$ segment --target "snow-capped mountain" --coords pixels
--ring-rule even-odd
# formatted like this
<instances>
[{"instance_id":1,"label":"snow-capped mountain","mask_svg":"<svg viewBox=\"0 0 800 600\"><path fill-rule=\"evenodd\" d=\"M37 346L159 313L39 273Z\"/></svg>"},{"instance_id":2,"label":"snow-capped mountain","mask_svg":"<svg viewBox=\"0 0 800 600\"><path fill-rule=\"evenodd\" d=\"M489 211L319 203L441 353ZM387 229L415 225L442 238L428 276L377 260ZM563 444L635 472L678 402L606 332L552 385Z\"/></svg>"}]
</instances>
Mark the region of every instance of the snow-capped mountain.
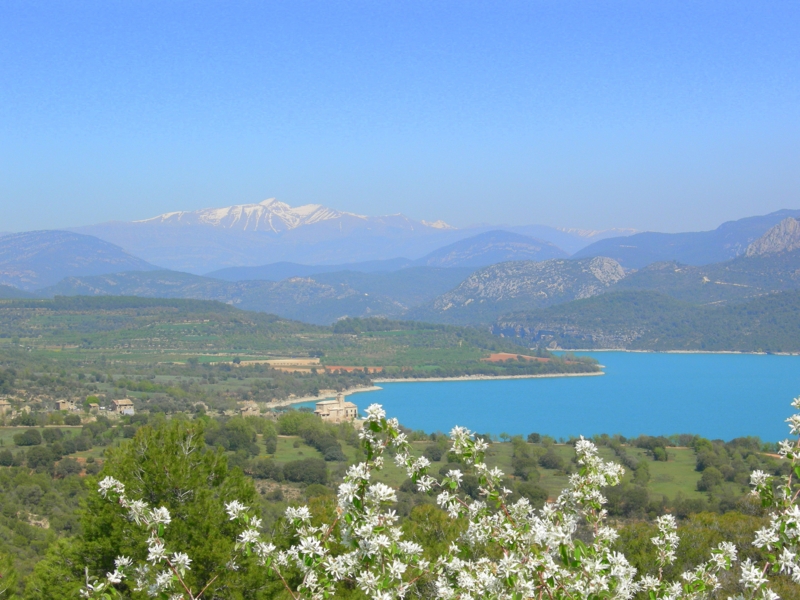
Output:
<instances>
[{"instance_id":1,"label":"snow-capped mountain","mask_svg":"<svg viewBox=\"0 0 800 600\"><path fill-rule=\"evenodd\" d=\"M289 261L307 264L331 264L390 259L400 257L415 259L456 240L473 235L473 231L459 230L442 221L424 222L398 214L382 216L368 216L335 210L315 203L294 207L272 198L258 203L188 211L169 212L152 218L131 222L113 222L77 228L76 232L92 235L120 246L133 254L168 268L196 273L204 273L231 266L254 266L283 261Z\"/></svg>"},{"instance_id":2,"label":"snow-capped mountain","mask_svg":"<svg viewBox=\"0 0 800 600\"><path fill-rule=\"evenodd\" d=\"M294 207L273 198L255 204L242 204L219 208L209 208L193 211L185 211L171 212L147 219L134 222L142 224L187 225L205 225L239 231L280 233L316 223L348 217L360 219L366 222L370 217L334 210L318 204L310 204ZM436 228L450 228L447 224L438 221L429 225Z\"/></svg>"}]
</instances>

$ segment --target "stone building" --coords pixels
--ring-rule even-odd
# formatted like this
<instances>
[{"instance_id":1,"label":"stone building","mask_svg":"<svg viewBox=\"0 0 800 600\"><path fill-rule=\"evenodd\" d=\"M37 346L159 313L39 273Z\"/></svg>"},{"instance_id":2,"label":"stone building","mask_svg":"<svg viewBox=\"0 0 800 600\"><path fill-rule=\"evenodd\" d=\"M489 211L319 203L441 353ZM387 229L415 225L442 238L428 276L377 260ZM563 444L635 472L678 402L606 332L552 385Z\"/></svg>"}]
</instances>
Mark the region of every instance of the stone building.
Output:
<instances>
[{"instance_id":1,"label":"stone building","mask_svg":"<svg viewBox=\"0 0 800 600\"><path fill-rule=\"evenodd\" d=\"M327 400L316 403L316 409L314 412L324 421L334 423L339 423L349 421L354 421L358 415L358 410L355 404L344 400L344 394L339 393L335 400Z\"/></svg>"},{"instance_id":2,"label":"stone building","mask_svg":"<svg viewBox=\"0 0 800 600\"><path fill-rule=\"evenodd\" d=\"M121 415L134 415L134 406L132 400L125 398L127 399L112 400L112 405L111 412Z\"/></svg>"},{"instance_id":3,"label":"stone building","mask_svg":"<svg viewBox=\"0 0 800 600\"><path fill-rule=\"evenodd\" d=\"M76 409L74 402L66 400L59 400L55 402L55 407L57 411L75 411Z\"/></svg>"},{"instance_id":4,"label":"stone building","mask_svg":"<svg viewBox=\"0 0 800 600\"><path fill-rule=\"evenodd\" d=\"M252 401L244 401L238 403L240 416L244 417L251 416L260 416L260 411L259 407L256 402Z\"/></svg>"}]
</instances>

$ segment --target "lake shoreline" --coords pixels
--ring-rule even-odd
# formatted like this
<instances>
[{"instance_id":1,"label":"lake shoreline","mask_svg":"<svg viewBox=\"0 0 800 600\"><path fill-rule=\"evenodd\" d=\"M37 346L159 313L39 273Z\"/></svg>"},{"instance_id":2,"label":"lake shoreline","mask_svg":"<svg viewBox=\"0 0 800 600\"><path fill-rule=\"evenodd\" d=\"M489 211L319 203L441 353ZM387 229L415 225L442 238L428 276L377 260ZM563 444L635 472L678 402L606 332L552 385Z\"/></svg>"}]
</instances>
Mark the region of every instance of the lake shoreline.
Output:
<instances>
[{"instance_id":1,"label":"lake shoreline","mask_svg":"<svg viewBox=\"0 0 800 600\"><path fill-rule=\"evenodd\" d=\"M335 395L318 395L316 396L308 396L296 398L286 399L271 402L267 403L270 408L275 408L284 407L297 404L312 402L322 402L320 401L335 399ZM371 386L367 387L363 387L349 388L341 392L346 396L357 393L377 391L384 389L377 386Z\"/></svg>"},{"instance_id":2,"label":"lake shoreline","mask_svg":"<svg viewBox=\"0 0 800 600\"><path fill-rule=\"evenodd\" d=\"M800 356L800 352L769 352L747 351L730 351L722 350L718 351L702 350L656 350L634 349L609 348L599 349L568 349L558 348L550 351L569 353L573 352L590 353L611 352L634 353L686 354L730 355L780 356Z\"/></svg>"},{"instance_id":3,"label":"lake shoreline","mask_svg":"<svg viewBox=\"0 0 800 600\"><path fill-rule=\"evenodd\" d=\"M414 378L390 378L374 379L373 383L436 382L461 381L482 381L565 377L581 377L606 375L603 371L587 373L564 373L494 376L486 375L480 375L448 377ZM332 394L323 396L308 396L269 402L269 408L279 408L299 404L329 400L335 398ZM366 387L349 388L341 392L345 397L357 393L379 391L384 389L376 385Z\"/></svg>"},{"instance_id":4,"label":"lake shoreline","mask_svg":"<svg viewBox=\"0 0 800 600\"><path fill-rule=\"evenodd\" d=\"M606 375L602 370L597 372L583 373L564 373L542 374L516 375L493 376L489 375L469 375L453 377L408 378L382 378L372 380L377 383L428 382L467 381L484 381L499 380L522 379L548 378L563 377L574 377L597 376Z\"/></svg>"}]
</instances>

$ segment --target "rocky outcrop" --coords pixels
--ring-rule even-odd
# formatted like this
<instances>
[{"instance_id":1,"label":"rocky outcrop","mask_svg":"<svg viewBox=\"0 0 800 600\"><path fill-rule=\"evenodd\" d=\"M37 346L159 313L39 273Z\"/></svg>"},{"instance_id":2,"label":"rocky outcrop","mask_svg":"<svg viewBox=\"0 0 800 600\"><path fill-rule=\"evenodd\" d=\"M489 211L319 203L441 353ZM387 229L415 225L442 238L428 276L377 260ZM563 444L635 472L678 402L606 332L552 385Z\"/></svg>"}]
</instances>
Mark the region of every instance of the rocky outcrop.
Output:
<instances>
[{"instance_id":1,"label":"rocky outcrop","mask_svg":"<svg viewBox=\"0 0 800 600\"><path fill-rule=\"evenodd\" d=\"M537 305L548 304L548 300L562 299L567 300L590 297L599 293L625 277L625 272L616 261L602 256L578 261L556 259L541 262L517 261L492 265L474 273L455 289L437 298L433 304L434 309L445 311L453 307L467 306L473 303L486 301L499 302L522 298L530 299Z\"/></svg>"},{"instance_id":2,"label":"rocky outcrop","mask_svg":"<svg viewBox=\"0 0 800 600\"><path fill-rule=\"evenodd\" d=\"M770 229L762 236L749 245L746 251L746 256L758 256L770 254L775 254L800 249L800 220L790 217L785 219Z\"/></svg>"}]
</instances>

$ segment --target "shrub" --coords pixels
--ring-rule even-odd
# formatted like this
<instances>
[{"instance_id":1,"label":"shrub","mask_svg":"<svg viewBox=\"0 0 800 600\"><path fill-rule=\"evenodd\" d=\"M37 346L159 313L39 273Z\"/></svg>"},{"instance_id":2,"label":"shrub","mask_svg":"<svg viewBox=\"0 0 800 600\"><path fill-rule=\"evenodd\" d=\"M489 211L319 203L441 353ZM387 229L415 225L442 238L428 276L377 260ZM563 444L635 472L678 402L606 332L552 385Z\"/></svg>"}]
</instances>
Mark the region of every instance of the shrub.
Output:
<instances>
[{"instance_id":1,"label":"shrub","mask_svg":"<svg viewBox=\"0 0 800 600\"><path fill-rule=\"evenodd\" d=\"M13 465L13 454L8 450L2 450L0 453L0 466L8 467Z\"/></svg>"},{"instance_id":2,"label":"shrub","mask_svg":"<svg viewBox=\"0 0 800 600\"><path fill-rule=\"evenodd\" d=\"M539 459L539 464L544 468L555 470L563 470L565 466L564 460L552 447Z\"/></svg>"},{"instance_id":3,"label":"shrub","mask_svg":"<svg viewBox=\"0 0 800 600\"><path fill-rule=\"evenodd\" d=\"M332 445L326 448L323 453L323 457L325 461L338 461L340 462L348 460L342 449L338 442L336 445Z\"/></svg>"},{"instance_id":4,"label":"shrub","mask_svg":"<svg viewBox=\"0 0 800 600\"><path fill-rule=\"evenodd\" d=\"M710 466L703 470L701 478L697 483L697 489L700 491L709 491L723 482L724 478L721 472L717 468Z\"/></svg>"},{"instance_id":5,"label":"shrub","mask_svg":"<svg viewBox=\"0 0 800 600\"><path fill-rule=\"evenodd\" d=\"M52 443L63 438L63 433L60 429L54 428L45 428L42 433L42 437L46 443Z\"/></svg>"},{"instance_id":6,"label":"shrub","mask_svg":"<svg viewBox=\"0 0 800 600\"><path fill-rule=\"evenodd\" d=\"M276 463L274 460L263 458L259 458L251 461L248 469L247 470L250 475L258 479L271 479L277 481L283 481L284 477L283 470L280 464Z\"/></svg>"},{"instance_id":7,"label":"shrub","mask_svg":"<svg viewBox=\"0 0 800 600\"><path fill-rule=\"evenodd\" d=\"M444 449L437 444L430 444L424 449L423 455L427 458L432 462L439 462L445 454Z\"/></svg>"},{"instance_id":8,"label":"shrub","mask_svg":"<svg viewBox=\"0 0 800 600\"><path fill-rule=\"evenodd\" d=\"M326 484L328 479L327 467L324 460L313 458L287 462L283 467L283 474L286 479L293 482Z\"/></svg>"},{"instance_id":9,"label":"shrub","mask_svg":"<svg viewBox=\"0 0 800 600\"><path fill-rule=\"evenodd\" d=\"M14 441L17 446L31 446L40 445L42 442L42 434L36 429L29 429L24 432L15 434L13 437Z\"/></svg>"},{"instance_id":10,"label":"shrub","mask_svg":"<svg viewBox=\"0 0 800 600\"><path fill-rule=\"evenodd\" d=\"M57 465L55 471L56 475L63 477L74 474L80 473L83 470L79 462L71 458L67 458L60 461Z\"/></svg>"},{"instance_id":11,"label":"shrub","mask_svg":"<svg viewBox=\"0 0 800 600\"><path fill-rule=\"evenodd\" d=\"M37 469L52 470L55 460L53 455L50 449L44 446L36 446L30 448L26 453L26 463L29 468Z\"/></svg>"},{"instance_id":12,"label":"shrub","mask_svg":"<svg viewBox=\"0 0 800 600\"><path fill-rule=\"evenodd\" d=\"M81 417L76 414L69 414L64 417L64 424L70 426L76 426L81 424Z\"/></svg>"},{"instance_id":13,"label":"shrub","mask_svg":"<svg viewBox=\"0 0 800 600\"><path fill-rule=\"evenodd\" d=\"M33 413L29 413L23 412L23 413L14 418L11 422L12 425L17 426L35 427L38 423L38 419Z\"/></svg>"}]
</instances>

